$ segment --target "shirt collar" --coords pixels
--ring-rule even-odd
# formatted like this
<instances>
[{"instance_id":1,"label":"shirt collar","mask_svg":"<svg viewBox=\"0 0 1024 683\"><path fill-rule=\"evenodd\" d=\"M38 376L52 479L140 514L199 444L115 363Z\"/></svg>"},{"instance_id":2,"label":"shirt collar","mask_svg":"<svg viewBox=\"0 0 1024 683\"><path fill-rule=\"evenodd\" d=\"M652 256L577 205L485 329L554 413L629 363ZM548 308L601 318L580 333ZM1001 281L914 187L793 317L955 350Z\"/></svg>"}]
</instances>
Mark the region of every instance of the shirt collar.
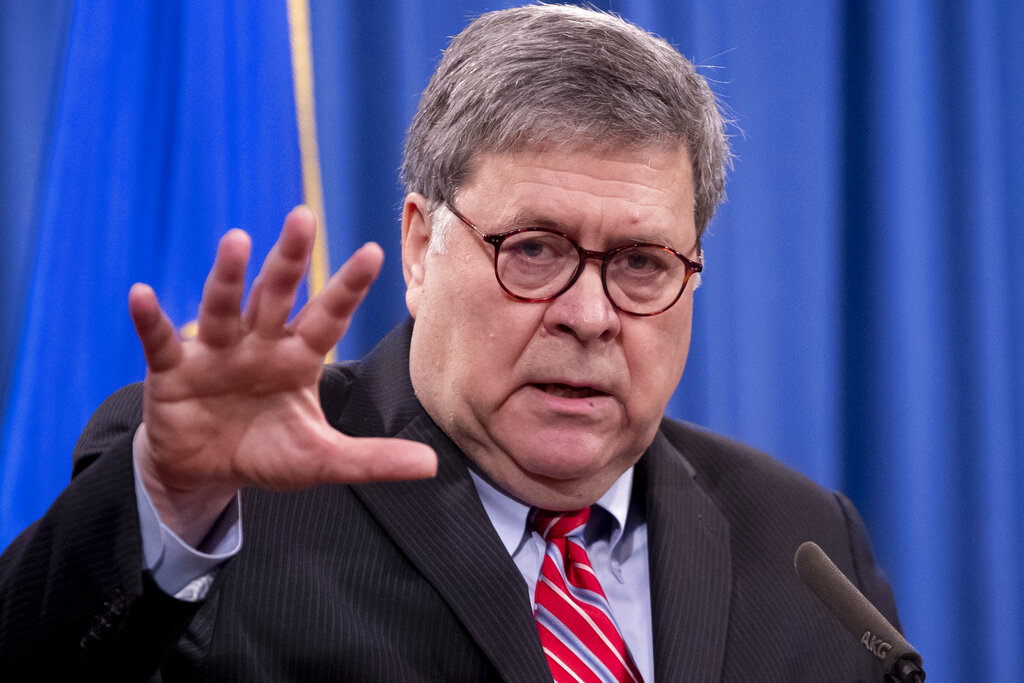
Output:
<instances>
[{"instance_id":1,"label":"shirt collar","mask_svg":"<svg viewBox=\"0 0 1024 683\"><path fill-rule=\"evenodd\" d=\"M510 555L514 556L529 536L527 525L530 506L516 500L478 474L471 467L469 471L484 508L500 538ZM621 538L626 526L633 486L634 467L630 467L618 478L598 501L597 505L607 511L617 523L608 541L613 548Z\"/></svg>"}]
</instances>

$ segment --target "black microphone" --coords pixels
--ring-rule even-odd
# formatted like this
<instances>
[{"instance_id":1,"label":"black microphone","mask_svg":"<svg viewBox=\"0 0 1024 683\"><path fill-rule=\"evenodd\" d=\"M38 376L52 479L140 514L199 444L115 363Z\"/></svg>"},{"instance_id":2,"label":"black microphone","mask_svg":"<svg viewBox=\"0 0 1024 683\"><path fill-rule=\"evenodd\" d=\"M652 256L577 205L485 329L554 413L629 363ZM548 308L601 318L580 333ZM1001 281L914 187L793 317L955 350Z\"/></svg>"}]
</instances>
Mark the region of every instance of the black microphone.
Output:
<instances>
[{"instance_id":1,"label":"black microphone","mask_svg":"<svg viewBox=\"0 0 1024 683\"><path fill-rule=\"evenodd\" d=\"M913 683L925 680L921 657L906 640L875 607L847 578L816 543L807 540L798 548L793 559L796 571L805 583L828 607L854 637L869 651L882 662L885 672L903 683Z\"/></svg>"}]
</instances>

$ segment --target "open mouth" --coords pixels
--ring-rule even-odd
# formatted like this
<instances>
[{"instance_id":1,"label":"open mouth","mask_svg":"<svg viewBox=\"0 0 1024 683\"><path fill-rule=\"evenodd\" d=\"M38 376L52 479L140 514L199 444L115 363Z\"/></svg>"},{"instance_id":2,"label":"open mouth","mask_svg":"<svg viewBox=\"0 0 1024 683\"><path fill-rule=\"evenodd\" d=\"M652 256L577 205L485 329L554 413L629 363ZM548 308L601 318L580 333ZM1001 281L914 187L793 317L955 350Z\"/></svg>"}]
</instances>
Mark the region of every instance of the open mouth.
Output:
<instances>
[{"instance_id":1,"label":"open mouth","mask_svg":"<svg viewBox=\"0 0 1024 683\"><path fill-rule=\"evenodd\" d=\"M607 395L606 393L589 387L577 387L559 383L547 383L543 384L534 385L543 391L554 396L565 398L581 399Z\"/></svg>"}]
</instances>

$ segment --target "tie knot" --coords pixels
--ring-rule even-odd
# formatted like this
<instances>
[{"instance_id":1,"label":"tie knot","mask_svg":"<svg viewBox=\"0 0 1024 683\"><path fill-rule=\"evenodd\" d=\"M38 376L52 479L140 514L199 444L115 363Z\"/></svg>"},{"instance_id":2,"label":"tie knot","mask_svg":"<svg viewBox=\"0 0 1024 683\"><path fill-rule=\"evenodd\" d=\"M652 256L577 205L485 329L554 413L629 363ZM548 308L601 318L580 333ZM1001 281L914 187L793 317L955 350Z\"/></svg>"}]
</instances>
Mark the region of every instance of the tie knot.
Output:
<instances>
[{"instance_id":1,"label":"tie knot","mask_svg":"<svg viewBox=\"0 0 1024 683\"><path fill-rule=\"evenodd\" d=\"M533 520L533 527L547 542L567 537L571 535L584 527L590 517L590 507L578 510L566 511L550 511L537 508Z\"/></svg>"}]
</instances>

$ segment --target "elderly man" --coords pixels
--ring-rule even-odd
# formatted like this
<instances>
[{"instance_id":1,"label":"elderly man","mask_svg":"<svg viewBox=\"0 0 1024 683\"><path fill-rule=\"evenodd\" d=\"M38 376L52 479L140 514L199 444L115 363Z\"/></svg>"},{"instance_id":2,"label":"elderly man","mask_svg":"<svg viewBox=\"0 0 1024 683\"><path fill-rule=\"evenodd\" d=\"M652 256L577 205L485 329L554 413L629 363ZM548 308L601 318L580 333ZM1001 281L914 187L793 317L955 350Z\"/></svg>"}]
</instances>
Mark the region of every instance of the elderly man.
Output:
<instances>
[{"instance_id":1,"label":"elderly man","mask_svg":"<svg viewBox=\"0 0 1024 683\"><path fill-rule=\"evenodd\" d=\"M723 192L728 153L716 100L693 66L668 44L611 15L572 7L532 6L483 15L453 40L421 100L405 146L402 257L410 319L359 363L322 366L381 264L376 245L361 248L291 322L287 318L314 239L314 220L304 207L292 211L241 312L249 239L238 230L224 236L204 292L196 339L181 342L147 286L133 287L129 304L149 367L145 384L120 391L97 412L76 448L76 477L50 511L11 546L0 563L3 672L22 679L305 680L713 681L882 680L872 653L855 648L797 578L790 561L800 542L815 539L891 619L896 612L853 507L761 453L662 416L686 362L703 233Z\"/></svg>"}]
</instances>

